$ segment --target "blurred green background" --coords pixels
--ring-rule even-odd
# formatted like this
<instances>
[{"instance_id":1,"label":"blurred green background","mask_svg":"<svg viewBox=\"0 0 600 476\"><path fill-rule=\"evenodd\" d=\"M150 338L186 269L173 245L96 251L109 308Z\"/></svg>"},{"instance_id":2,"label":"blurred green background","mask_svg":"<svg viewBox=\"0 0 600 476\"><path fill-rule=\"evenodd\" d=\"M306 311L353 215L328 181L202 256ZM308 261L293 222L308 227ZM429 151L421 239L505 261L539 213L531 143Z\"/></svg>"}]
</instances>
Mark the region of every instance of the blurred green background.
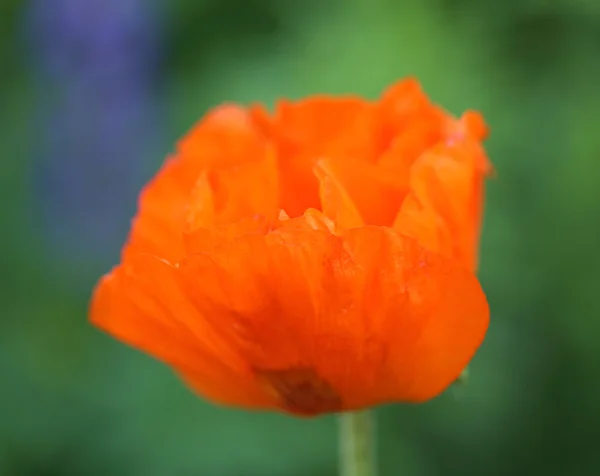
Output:
<instances>
[{"instance_id":1,"label":"blurred green background","mask_svg":"<svg viewBox=\"0 0 600 476\"><path fill-rule=\"evenodd\" d=\"M208 108L224 101L265 101L320 92L376 95L390 83L408 74L417 75L432 98L457 113L471 107L483 111L493 131L487 147L498 174L489 184L480 276L493 312L488 338L472 364L470 383L422 406L391 406L378 409L382 476L494 475L597 476L600 472L600 4L599 0L423 0L419 2L392 0L285 1L277 0L1 0L0 5L0 247L0 476L323 476L336 474L335 418L304 420L216 408L196 398L161 364L104 336L87 324L86 309L93 282L117 260L138 191L176 141Z\"/></svg>"}]
</instances>

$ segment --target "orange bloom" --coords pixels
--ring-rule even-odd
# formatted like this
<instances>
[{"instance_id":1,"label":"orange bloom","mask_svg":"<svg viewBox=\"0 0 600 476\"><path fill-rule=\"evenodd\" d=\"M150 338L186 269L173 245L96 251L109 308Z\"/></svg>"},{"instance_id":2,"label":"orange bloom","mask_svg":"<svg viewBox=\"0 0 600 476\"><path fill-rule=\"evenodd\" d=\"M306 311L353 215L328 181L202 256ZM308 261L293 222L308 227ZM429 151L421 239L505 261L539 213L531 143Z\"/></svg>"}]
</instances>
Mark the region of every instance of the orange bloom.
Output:
<instances>
[{"instance_id":1,"label":"orange bloom","mask_svg":"<svg viewBox=\"0 0 600 476\"><path fill-rule=\"evenodd\" d=\"M430 102L413 78L390 87L377 102L355 97L314 96L297 102L281 100L272 114L260 106L224 105L212 111L179 143L176 151L141 194L138 210L120 264L101 280L92 299L91 321L105 331L169 364L198 394L220 404L257 409L273 409L304 416L357 409L391 401L420 402L437 396L457 378L484 339L489 319L488 303L475 275L482 208L484 178L490 167L480 143L488 132L480 115L469 111L458 120Z\"/></svg>"}]
</instances>

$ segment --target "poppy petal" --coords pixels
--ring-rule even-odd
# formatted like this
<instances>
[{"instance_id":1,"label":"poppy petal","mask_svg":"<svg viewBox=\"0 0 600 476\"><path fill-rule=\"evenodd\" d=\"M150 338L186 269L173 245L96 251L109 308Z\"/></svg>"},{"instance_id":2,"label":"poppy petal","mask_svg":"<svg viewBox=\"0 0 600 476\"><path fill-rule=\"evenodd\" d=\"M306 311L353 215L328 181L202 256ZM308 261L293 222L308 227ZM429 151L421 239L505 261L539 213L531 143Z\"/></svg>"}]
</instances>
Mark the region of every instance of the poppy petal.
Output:
<instances>
[{"instance_id":1,"label":"poppy petal","mask_svg":"<svg viewBox=\"0 0 600 476\"><path fill-rule=\"evenodd\" d=\"M448 144L442 142L419 157L412 168L410 181L412 189L422 204L440 216L448 228L453 241L453 256L462 261L469 269L475 270L477 262L477 244L479 240L479 234L481 215L481 198L483 190L484 173L475 166L478 155L477 146L468 140Z\"/></svg>"},{"instance_id":2,"label":"poppy petal","mask_svg":"<svg viewBox=\"0 0 600 476\"><path fill-rule=\"evenodd\" d=\"M253 375L248 372L246 364L211 328L183 294L175 279L176 268L149 255L138 255L128 263L120 266L102 280L95 291L90 314L95 325L125 342L155 356L183 374L197 390L208 398L227 404L257 406L264 406L267 399L257 388Z\"/></svg>"},{"instance_id":3,"label":"poppy petal","mask_svg":"<svg viewBox=\"0 0 600 476\"><path fill-rule=\"evenodd\" d=\"M238 351L260 379L269 382L271 391L277 394L279 386L289 390L277 403L282 409L299 414L313 414L331 410L334 402L342 409L358 408L388 401L420 401L433 397L445 389L462 371L483 339L488 321L487 303L475 276L453 260L441 257L425 249L414 240L400 236L385 227L361 227L346 231L341 237L311 227L305 219L300 218L264 236L247 235L206 255L191 255L180 268L183 288L198 310L230 345ZM293 392L289 389L294 381L298 388ZM301 396L302 388L309 394Z\"/></svg>"},{"instance_id":4,"label":"poppy petal","mask_svg":"<svg viewBox=\"0 0 600 476\"><path fill-rule=\"evenodd\" d=\"M189 194L199 171L193 164L185 163L174 156L167 160L158 174L149 182L140 195L137 214L133 221L128 241L123 251L122 260L126 260L132 255L139 253L156 254L170 261L177 261L184 253L180 231L186 212L186 207Z\"/></svg>"},{"instance_id":5,"label":"poppy petal","mask_svg":"<svg viewBox=\"0 0 600 476\"><path fill-rule=\"evenodd\" d=\"M384 140L389 144L394 138L402 135L411 128L413 137L429 138L423 145L426 146L431 144L430 140L440 140L442 126L447 120L447 116L442 109L432 104L419 83L415 78L407 78L389 87L382 95L377 106L379 114L384 124ZM426 134L413 134L418 130Z\"/></svg>"},{"instance_id":6,"label":"poppy petal","mask_svg":"<svg viewBox=\"0 0 600 476\"><path fill-rule=\"evenodd\" d=\"M208 172L208 183L201 183L200 186L210 186L212 193L212 198L214 209L214 217L217 224L234 222L254 215L275 216L279 211L279 183L276 159L273 150L266 148L263 156L251 162L231 167L215 169ZM196 208L196 203L192 201L189 206ZM213 223L198 224L210 227Z\"/></svg>"},{"instance_id":7,"label":"poppy petal","mask_svg":"<svg viewBox=\"0 0 600 476\"><path fill-rule=\"evenodd\" d=\"M444 220L426 200L428 197L420 198L417 193L412 192L404 201L398 214L392 226L393 229L400 234L417 240L421 245L430 250L449 257L453 256L453 239Z\"/></svg>"},{"instance_id":8,"label":"poppy petal","mask_svg":"<svg viewBox=\"0 0 600 476\"><path fill-rule=\"evenodd\" d=\"M320 181L322 206L324 213L342 224L341 218L333 215L340 215L340 211L352 209L360 216L360 220L354 219L355 224L369 223L375 225L388 226L392 224L404 197L406 193L406 183L403 175L392 173L388 170L383 171L373 164L365 161L330 158L321 160L315 165L315 174Z\"/></svg>"},{"instance_id":9,"label":"poppy petal","mask_svg":"<svg viewBox=\"0 0 600 476\"><path fill-rule=\"evenodd\" d=\"M311 219L288 219L282 227L263 236L252 234L222 245L209 255L201 254L189 256L179 268L182 288L198 310L254 370L257 377L264 382L266 393L279 396L278 406L297 414L313 414L331 410L332 401L338 401L339 395L318 373L317 364L323 351L323 333L327 334L344 325L340 320L327 321L332 303L344 300L345 305L351 305L352 296L338 287L348 285L337 280L336 266L343 261L345 254L340 240L328 231L314 230ZM277 391L301 379L304 375L305 385L316 388L307 392L327 389L327 394L303 398L289 394L281 395ZM302 407L300 402L319 404L327 407Z\"/></svg>"},{"instance_id":10,"label":"poppy petal","mask_svg":"<svg viewBox=\"0 0 600 476\"><path fill-rule=\"evenodd\" d=\"M319 208L319 186L313 172L314 165L321 157L370 157L374 159L377 149L377 118L374 107L362 98L350 96L340 99L333 99L327 96L315 96L305 100L296 102L283 100L278 102L274 115L267 120L264 113L255 109L255 116L263 125L263 131L267 132L277 145L281 183L281 205L291 217L300 217L307 208Z\"/></svg>"},{"instance_id":11,"label":"poppy petal","mask_svg":"<svg viewBox=\"0 0 600 476\"><path fill-rule=\"evenodd\" d=\"M353 279L354 288L353 293L365 315L352 321L358 339L362 339L363 357L351 366L363 379L355 394L353 406L363 407L369 399L377 398L380 402L403 401L418 402L427 400L439 394L453 382L467 365L482 342L489 323L489 310L485 296L476 277L458 262L427 250L414 239L398 235L389 229L381 227L364 227L346 231L342 238L352 258L358 264Z\"/></svg>"},{"instance_id":12,"label":"poppy petal","mask_svg":"<svg viewBox=\"0 0 600 476\"><path fill-rule=\"evenodd\" d=\"M251 113L243 107L233 104L226 104L213 109L200 121L189 132L178 144L177 149L178 156L196 164L200 169L213 168L224 168L233 167L262 158L265 154L268 143L255 122Z\"/></svg>"},{"instance_id":13,"label":"poppy petal","mask_svg":"<svg viewBox=\"0 0 600 476\"><path fill-rule=\"evenodd\" d=\"M179 143L177 154L168 159L159 172L142 191L139 202L138 212L133 222L128 242L123 254L123 259L127 259L132 249L134 253L144 252L158 255L172 262L178 261L184 254L184 247L181 231L186 218L190 196L202 174L215 169L240 167L242 171L254 170L252 165L246 165L255 161L268 161L269 153L268 143L254 125L248 112L239 106L226 105L214 110L196 125L191 133ZM212 175L206 175L206 180L214 179L217 187L228 173L215 171ZM223 199L223 192L219 189L215 198L219 207L218 199Z\"/></svg>"}]
</instances>

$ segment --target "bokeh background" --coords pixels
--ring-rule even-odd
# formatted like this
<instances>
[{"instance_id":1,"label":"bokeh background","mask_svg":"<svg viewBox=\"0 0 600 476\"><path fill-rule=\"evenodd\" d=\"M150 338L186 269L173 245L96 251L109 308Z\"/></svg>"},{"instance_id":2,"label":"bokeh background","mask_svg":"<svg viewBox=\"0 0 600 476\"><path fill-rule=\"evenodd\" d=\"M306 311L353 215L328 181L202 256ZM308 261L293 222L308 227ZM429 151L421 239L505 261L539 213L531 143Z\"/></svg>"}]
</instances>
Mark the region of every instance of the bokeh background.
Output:
<instances>
[{"instance_id":1,"label":"bokeh background","mask_svg":"<svg viewBox=\"0 0 600 476\"><path fill-rule=\"evenodd\" d=\"M596 0L420 0L306 0L302 2L274 0L0 0L0 476L327 476L336 474L336 419L302 420L216 408L195 398L164 366L94 330L86 321L86 306L95 280L115 263L141 186L155 172L173 144L207 109L225 100L274 102L280 96L298 97L315 92L358 93L374 98L390 82L409 74L418 76L433 99L457 113L471 107L483 111L493 131L487 146L498 175L489 185L480 275L491 305L493 321L486 342L472 364L470 383L422 406L389 406L378 410L382 476L502 475L593 476L600 474L600 56L600 2Z\"/></svg>"}]
</instances>

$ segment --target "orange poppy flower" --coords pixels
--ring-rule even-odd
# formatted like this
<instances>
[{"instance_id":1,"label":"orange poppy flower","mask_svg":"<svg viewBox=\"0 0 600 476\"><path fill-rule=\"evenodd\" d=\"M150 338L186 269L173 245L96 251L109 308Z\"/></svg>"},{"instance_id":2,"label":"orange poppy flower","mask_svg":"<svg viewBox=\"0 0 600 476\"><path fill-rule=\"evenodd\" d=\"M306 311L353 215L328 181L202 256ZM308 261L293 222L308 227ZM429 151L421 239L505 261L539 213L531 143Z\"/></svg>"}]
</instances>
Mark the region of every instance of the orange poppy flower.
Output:
<instances>
[{"instance_id":1,"label":"orange poppy flower","mask_svg":"<svg viewBox=\"0 0 600 476\"><path fill-rule=\"evenodd\" d=\"M458 119L431 103L415 80L409 78L389 88L377 102L355 97L314 96L300 101L280 101L272 114L260 106L223 105L209 113L179 144L176 151L142 193L121 263L100 281L93 298L90 320L105 331L167 363L198 393L215 403L253 409L272 409L305 416L358 409L392 401L421 402L437 396L457 378L484 339L489 319L488 303L475 275L485 176L490 167L480 143L488 131L479 114L470 111Z\"/></svg>"}]
</instances>

